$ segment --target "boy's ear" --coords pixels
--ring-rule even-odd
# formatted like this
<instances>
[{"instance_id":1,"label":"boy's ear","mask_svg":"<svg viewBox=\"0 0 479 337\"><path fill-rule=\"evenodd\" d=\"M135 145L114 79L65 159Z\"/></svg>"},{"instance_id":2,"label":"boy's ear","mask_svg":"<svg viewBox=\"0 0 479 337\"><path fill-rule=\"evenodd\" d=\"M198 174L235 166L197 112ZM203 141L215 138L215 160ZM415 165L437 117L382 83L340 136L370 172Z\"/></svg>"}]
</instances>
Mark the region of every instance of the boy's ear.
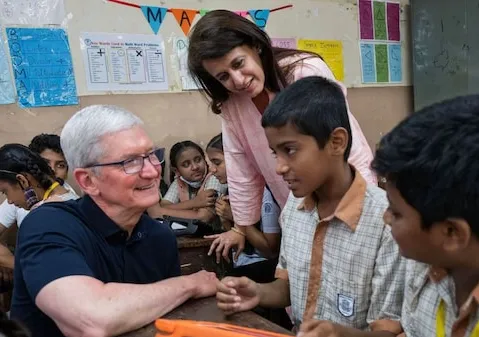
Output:
<instances>
[{"instance_id":1,"label":"boy's ear","mask_svg":"<svg viewBox=\"0 0 479 337\"><path fill-rule=\"evenodd\" d=\"M330 146L329 146L331 150L331 154L337 156L343 156L346 149L348 145L348 133L346 129L341 127L337 127L339 128L334 129L331 134L328 142Z\"/></svg>"},{"instance_id":2,"label":"boy's ear","mask_svg":"<svg viewBox=\"0 0 479 337\"><path fill-rule=\"evenodd\" d=\"M447 218L442 224L442 232L444 239L443 243L443 247L446 251L453 252L465 249L470 243L472 236L471 228L469 224L466 220L457 218Z\"/></svg>"}]
</instances>

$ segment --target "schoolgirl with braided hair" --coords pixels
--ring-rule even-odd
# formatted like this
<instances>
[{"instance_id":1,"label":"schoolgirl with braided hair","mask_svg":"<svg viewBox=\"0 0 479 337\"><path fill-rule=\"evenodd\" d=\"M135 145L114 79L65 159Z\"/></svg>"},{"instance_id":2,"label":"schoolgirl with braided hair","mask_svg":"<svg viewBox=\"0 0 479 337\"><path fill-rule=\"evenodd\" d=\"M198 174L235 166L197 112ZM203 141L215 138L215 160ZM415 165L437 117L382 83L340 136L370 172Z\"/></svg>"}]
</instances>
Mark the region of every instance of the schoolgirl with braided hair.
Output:
<instances>
[{"instance_id":1,"label":"schoolgirl with braided hair","mask_svg":"<svg viewBox=\"0 0 479 337\"><path fill-rule=\"evenodd\" d=\"M32 151L26 146L19 144L6 144L0 148L0 192L5 195L9 203L12 203L19 207L29 210L46 201L63 201L76 198L76 196L62 186L63 182L55 177L55 174L46 161L38 154Z\"/></svg>"}]
</instances>

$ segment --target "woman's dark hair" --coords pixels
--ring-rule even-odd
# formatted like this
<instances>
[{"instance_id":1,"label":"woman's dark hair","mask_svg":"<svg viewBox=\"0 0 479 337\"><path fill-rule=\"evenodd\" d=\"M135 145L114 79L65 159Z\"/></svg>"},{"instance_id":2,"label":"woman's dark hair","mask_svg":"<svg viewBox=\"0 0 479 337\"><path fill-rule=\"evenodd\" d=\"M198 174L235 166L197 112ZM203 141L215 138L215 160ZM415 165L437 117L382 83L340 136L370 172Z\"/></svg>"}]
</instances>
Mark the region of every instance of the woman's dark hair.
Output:
<instances>
[{"instance_id":1,"label":"woman's dark hair","mask_svg":"<svg viewBox=\"0 0 479 337\"><path fill-rule=\"evenodd\" d=\"M18 144L6 144L0 148L0 179L8 181L13 184L19 183L15 174L30 174L39 184L43 189L47 189L51 186L52 182L56 180L55 175L53 171L48 164L39 154L34 152L24 145Z\"/></svg>"},{"instance_id":2,"label":"woman's dark hair","mask_svg":"<svg viewBox=\"0 0 479 337\"><path fill-rule=\"evenodd\" d=\"M51 150L55 152L64 156L61 146L60 141L60 136L53 134L41 134L34 137L28 147L33 151L39 154L46 150Z\"/></svg>"},{"instance_id":3,"label":"woman's dark hair","mask_svg":"<svg viewBox=\"0 0 479 337\"><path fill-rule=\"evenodd\" d=\"M205 160L205 154L203 150L199 145L192 141L188 140L180 142L174 144L171 149L169 157L170 163L171 168L177 168L177 162L178 158L185 150L189 148L193 148L197 150ZM175 174L174 174L173 170L170 170L170 182L173 182Z\"/></svg>"},{"instance_id":4,"label":"woman's dark hair","mask_svg":"<svg viewBox=\"0 0 479 337\"><path fill-rule=\"evenodd\" d=\"M188 65L189 71L197 83L203 88L205 93L211 100L211 108L214 113L220 114L222 104L229 98L229 92L219 81L209 74L203 66L203 61L211 59L221 58L235 48L244 45L258 49L265 76L265 88L273 92L278 92L287 86L293 69L297 63L307 58L320 57L318 54L305 51L272 47L270 37L254 23L233 12L226 10L215 10L207 13L197 22L190 33ZM296 55L305 55L294 62L284 67L280 67L278 62L287 57Z\"/></svg>"},{"instance_id":5,"label":"woman's dark hair","mask_svg":"<svg viewBox=\"0 0 479 337\"><path fill-rule=\"evenodd\" d=\"M223 152L223 145L222 134L220 133L211 139L209 143L207 144L206 149L213 148Z\"/></svg>"}]
</instances>

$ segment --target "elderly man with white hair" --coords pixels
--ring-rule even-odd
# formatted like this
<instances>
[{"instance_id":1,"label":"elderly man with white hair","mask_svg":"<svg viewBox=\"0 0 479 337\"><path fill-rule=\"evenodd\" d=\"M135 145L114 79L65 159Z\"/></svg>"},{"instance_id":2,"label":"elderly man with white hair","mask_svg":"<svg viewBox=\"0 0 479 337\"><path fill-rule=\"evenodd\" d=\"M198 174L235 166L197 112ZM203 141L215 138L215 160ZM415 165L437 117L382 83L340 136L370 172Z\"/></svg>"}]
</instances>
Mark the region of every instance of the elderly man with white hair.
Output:
<instances>
[{"instance_id":1,"label":"elderly man with white hair","mask_svg":"<svg viewBox=\"0 0 479 337\"><path fill-rule=\"evenodd\" d=\"M19 231L15 260L14 281L15 285L11 311L11 317L22 322L31 330L33 337L80 336L114 336L146 325L189 299L210 296L216 292L216 275L205 271L181 277L175 236L170 229L150 218L144 211L158 203L162 156L156 151L139 118L133 114L119 107L98 105L85 108L75 114L66 124L61 135L61 145L74 178L86 196L76 201L46 204L31 212L25 219Z\"/></svg>"}]
</instances>

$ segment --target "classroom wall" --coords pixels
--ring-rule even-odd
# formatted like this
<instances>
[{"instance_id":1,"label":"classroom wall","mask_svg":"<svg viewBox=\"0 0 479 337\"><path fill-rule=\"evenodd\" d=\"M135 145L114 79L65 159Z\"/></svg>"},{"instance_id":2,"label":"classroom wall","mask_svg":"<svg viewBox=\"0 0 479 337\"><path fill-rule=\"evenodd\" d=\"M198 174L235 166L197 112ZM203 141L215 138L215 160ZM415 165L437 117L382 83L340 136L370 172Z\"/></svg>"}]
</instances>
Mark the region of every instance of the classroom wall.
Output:
<instances>
[{"instance_id":1,"label":"classroom wall","mask_svg":"<svg viewBox=\"0 0 479 337\"><path fill-rule=\"evenodd\" d=\"M136 113L145 121L146 127L156 144L167 147L180 140L191 139L205 145L209 139L220 131L220 117L215 115L209 110L205 98L198 92L184 92L182 93L130 95L87 96L81 97L80 106L64 107L54 107L30 109L21 109L14 105L0 107L0 144L11 142L27 143L37 134L43 132L60 133L65 122L80 108L93 104L114 104L122 106ZM379 139L395 125L412 111L412 87L378 87L352 88L348 89L348 98L352 112L359 121L371 147L374 148Z\"/></svg>"},{"instance_id":2,"label":"classroom wall","mask_svg":"<svg viewBox=\"0 0 479 337\"><path fill-rule=\"evenodd\" d=\"M190 139L205 145L209 139L220 131L220 119L209 111L205 100L199 92L177 92L144 94L124 93L90 93L86 92L83 66L79 49L79 32L106 32L151 34L150 29L141 14L128 8L97 0L65 0L68 17L66 24L75 66L75 75L79 94L80 106L74 106L21 109L15 104L9 105L0 105L0 144L11 142L28 143L33 136L43 132L60 133L63 125L80 108L93 104L114 104L122 106L138 114L144 121L155 143L168 148L176 141ZM411 112L413 103L412 88L410 84L411 60L410 55L409 0L401 0L401 32L403 48L404 82L397 86L389 84L384 86L362 86L358 73L359 65L358 30L356 0L292 0L279 2L275 0L245 0L240 2L231 0L160 0L130 0L134 2L160 6L187 8L222 8L231 9L270 8L292 3L294 8L291 12L283 11L272 13L265 30L273 37L288 37L318 39L341 39L344 47L345 70L349 104L353 113L359 121L371 147L374 148L380 137ZM167 51L171 49L170 43L171 37L178 36L182 33L171 15L170 13L160 31L167 45ZM171 66L168 70L170 82L176 82ZM293 24L283 24L288 18ZM170 83L170 88L178 88Z\"/></svg>"}]
</instances>

